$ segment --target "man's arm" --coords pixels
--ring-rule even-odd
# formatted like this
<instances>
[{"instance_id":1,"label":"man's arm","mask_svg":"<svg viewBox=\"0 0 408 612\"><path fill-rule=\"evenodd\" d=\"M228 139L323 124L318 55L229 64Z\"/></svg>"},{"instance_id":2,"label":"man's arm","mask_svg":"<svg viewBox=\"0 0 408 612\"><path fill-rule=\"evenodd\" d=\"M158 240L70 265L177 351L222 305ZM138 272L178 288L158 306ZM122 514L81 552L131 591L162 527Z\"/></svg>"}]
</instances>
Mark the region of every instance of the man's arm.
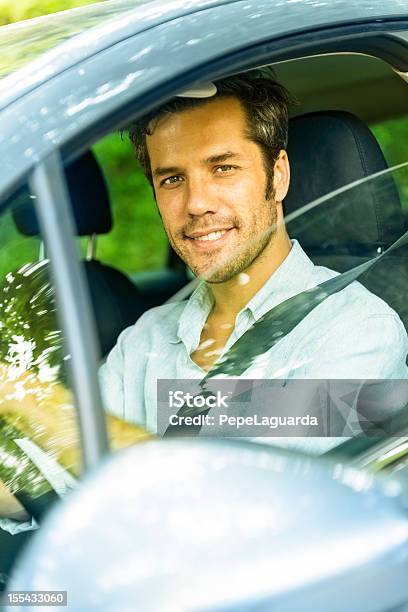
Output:
<instances>
[{"instance_id":1,"label":"man's arm","mask_svg":"<svg viewBox=\"0 0 408 612\"><path fill-rule=\"evenodd\" d=\"M135 325L124 330L120 335L116 344L109 354L105 362L99 369L99 379L104 407L108 414L113 415L124 421L132 423L144 428L148 428L146 413L144 392L146 373L146 356L150 353L150 349L147 330L151 319L150 315L152 311L148 311L139 319Z\"/></svg>"}]
</instances>

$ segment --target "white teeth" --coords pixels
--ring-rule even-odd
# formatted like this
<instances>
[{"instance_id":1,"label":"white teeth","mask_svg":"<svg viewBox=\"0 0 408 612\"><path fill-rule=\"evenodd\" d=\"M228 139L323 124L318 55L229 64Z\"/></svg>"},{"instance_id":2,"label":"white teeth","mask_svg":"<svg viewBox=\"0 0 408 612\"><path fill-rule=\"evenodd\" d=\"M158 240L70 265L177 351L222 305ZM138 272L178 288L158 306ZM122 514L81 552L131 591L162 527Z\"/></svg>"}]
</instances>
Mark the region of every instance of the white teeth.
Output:
<instances>
[{"instance_id":1,"label":"white teeth","mask_svg":"<svg viewBox=\"0 0 408 612\"><path fill-rule=\"evenodd\" d=\"M210 233L209 234L194 238L195 240L202 241L212 241L217 240L222 237L221 236L225 234L227 230L221 230L223 231L218 231Z\"/></svg>"}]
</instances>

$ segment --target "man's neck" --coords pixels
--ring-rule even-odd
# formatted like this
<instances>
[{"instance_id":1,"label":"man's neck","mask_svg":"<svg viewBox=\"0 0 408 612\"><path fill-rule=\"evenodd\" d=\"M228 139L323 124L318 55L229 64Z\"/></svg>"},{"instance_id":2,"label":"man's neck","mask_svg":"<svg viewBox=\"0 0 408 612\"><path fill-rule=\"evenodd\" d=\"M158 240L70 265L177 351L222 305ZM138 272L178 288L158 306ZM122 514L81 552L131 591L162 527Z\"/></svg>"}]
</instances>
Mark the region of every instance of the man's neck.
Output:
<instances>
[{"instance_id":1,"label":"man's neck","mask_svg":"<svg viewBox=\"0 0 408 612\"><path fill-rule=\"evenodd\" d=\"M214 305L211 315L228 320L235 321L236 316L258 292L279 267L288 255L292 247L292 244L286 232L279 236L276 236L262 253L245 271L237 275L231 279L223 283L215 283L209 284L209 286L214 298Z\"/></svg>"}]
</instances>

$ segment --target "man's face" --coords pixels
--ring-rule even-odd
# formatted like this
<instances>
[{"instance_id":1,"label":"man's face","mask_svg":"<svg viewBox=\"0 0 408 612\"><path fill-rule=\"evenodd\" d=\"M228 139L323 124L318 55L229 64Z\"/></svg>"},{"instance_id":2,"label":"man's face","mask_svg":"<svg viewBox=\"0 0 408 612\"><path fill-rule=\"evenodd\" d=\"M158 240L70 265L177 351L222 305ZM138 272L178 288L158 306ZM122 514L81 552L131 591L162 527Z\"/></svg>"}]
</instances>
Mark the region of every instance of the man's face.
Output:
<instances>
[{"instance_id":1,"label":"man's face","mask_svg":"<svg viewBox=\"0 0 408 612\"><path fill-rule=\"evenodd\" d=\"M195 109L172 114L160 120L147 140L157 204L167 234L172 247L191 269L195 275L214 283L224 282L249 268L268 246L276 226L277 214L275 199L265 200L267 180L262 153L258 145L248 139L245 133L247 127L245 111L236 98L219 98Z\"/></svg>"}]
</instances>

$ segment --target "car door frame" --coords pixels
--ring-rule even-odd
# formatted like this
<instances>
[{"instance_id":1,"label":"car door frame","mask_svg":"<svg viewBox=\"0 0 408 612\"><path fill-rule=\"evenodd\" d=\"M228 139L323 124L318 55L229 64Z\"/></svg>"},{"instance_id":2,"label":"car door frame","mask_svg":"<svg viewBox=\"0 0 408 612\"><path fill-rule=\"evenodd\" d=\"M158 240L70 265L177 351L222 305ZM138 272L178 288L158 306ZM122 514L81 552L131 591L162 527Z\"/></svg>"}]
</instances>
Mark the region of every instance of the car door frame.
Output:
<instances>
[{"instance_id":1,"label":"car door frame","mask_svg":"<svg viewBox=\"0 0 408 612\"><path fill-rule=\"evenodd\" d=\"M87 113L87 107L80 109L74 123L69 126L61 125L61 119L66 117L67 109L78 107L81 103L80 99L68 101L58 116L60 123L54 128L54 135L46 140L51 124L45 120L41 130L42 139L38 139L38 129L29 128L29 136L25 151L16 145L13 155L14 162L19 158L18 171L3 181L2 192L7 194L11 192L29 176L43 233L50 258L62 323L71 354L73 386L79 412L85 468L94 467L107 452L107 445L102 406L96 376L98 357L89 299L81 268L75 253L73 225L62 167L79 155L103 135L159 104L193 82L251 68L255 65L326 52L342 51L365 52L377 45L376 55L390 53L390 40L394 57L398 46L403 44L407 59L398 63L398 69L408 69L407 38L402 29L408 30L408 21L399 20L380 24L375 21L356 25L350 24L321 29L317 38L309 32L276 37L268 41L261 32L255 42L242 44L241 48L225 48L225 53L219 58L213 50L211 58L207 57L210 48L205 44L188 67L183 62L186 53L178 46L176 63L169 75L149 74L147 64L138 71L147 71L143 86L138 92L131 82L121 93L126 94L122 99L114 94L105 105L101 104L96 113ZM93 75L81 94L83 101L98 95L100 84L96 73L103 66L120 66L131 45L136 43L140 53L147 48L153 32L137 34L134 38L116 44L86 60L81 69ZM1 114L6 119L15 118L23 108L27 114L24 125L29 126L33 114L40 112L46 95L52 92L54 108L58 108L58 95L67 89L67 80L78 74L76 66L56 76L5 109ZM169 32L173 38L181 23L179 18L157 26L157 34L162 41ZM183 26L185 35L191 36L203 26L187 15ZM34 139L47 143L30 151ZM227 8L235 7L233 3L223 6L224 18L228 17ZM150 51L141 56L144 62L151 60Z\"/></svg>"}]
</instances>

